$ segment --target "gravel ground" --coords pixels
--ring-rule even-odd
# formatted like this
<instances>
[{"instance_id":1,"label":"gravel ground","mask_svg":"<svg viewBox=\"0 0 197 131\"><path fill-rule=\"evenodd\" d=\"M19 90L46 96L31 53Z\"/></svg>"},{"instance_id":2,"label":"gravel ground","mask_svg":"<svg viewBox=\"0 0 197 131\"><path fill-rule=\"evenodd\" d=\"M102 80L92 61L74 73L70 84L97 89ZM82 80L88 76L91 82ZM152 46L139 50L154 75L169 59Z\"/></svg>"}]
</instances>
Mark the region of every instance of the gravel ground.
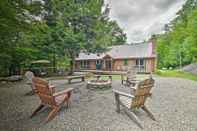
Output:
<instances>
[{"instance_id":1,"label":"gravel ground","mask_svg":"<svg viewBox=\"0 0 197 131\"><path fill-rule=\"evenodd\" d=\"M38 97L34 95L27 95L31 88L23 82L0 84L0 130L3 131L64 131L133 131L142 131L122 110L120 114L115 112L115 103L112 89L98 90L87 90L85 83L76 83L68 85L66 80L52 80L51 83L58 86L57 89L62 90L65 86L75 88L72 98L72 104L70 108L63 108L56 116L53 120L46 124L41 123L49 112L48 108L31 119L29 117L30 115L39 103ZM152 91L154 95L145 103L155 116L157 120L156 122L151 120L142 110L136 112L140 119L144 127L144 131L197 131L197 82L189 80L177 78L169 78L155 77L156 83ZM120 81L113 81L112 88L120 88L121 86Z\"/></svg>"}]
</instances>

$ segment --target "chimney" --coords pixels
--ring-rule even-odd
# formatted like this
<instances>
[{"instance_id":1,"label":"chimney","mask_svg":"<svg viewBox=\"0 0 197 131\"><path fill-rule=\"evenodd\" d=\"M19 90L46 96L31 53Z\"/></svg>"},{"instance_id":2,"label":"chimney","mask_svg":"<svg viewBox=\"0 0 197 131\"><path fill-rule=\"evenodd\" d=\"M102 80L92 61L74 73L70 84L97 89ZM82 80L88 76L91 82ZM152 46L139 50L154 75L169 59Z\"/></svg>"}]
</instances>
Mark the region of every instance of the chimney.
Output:
<instances>
[{"instance_id":1,"label":"chimney","mask_svg":"<svg viewBox=\"0 0 197 131\"><path fill-rule=\"evenodd\" d=\"M149 43L151 50L151 56L154 55L152 56L156 55L156 36L154 35L153 34L149 41Z\"/></svg>"}]
</instances>

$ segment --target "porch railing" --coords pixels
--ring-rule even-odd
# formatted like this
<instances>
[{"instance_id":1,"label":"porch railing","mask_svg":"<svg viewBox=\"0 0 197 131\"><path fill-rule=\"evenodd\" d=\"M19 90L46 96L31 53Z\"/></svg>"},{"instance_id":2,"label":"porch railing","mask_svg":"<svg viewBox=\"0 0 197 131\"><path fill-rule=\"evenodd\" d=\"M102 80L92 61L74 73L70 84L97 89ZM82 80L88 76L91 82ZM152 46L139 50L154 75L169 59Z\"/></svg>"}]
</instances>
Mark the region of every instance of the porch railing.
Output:
<instances>
[{"instance_id":1,"label":"porch railing","mask_svg":"<svg viewBox=\"0 0 197 131\"><path fill-rule=\"evenodd\" d=\"M137 72L141 73L145 73L146 71L146 67L143 65L136 65L135 68Z\"/></svg>"}]
</instances>

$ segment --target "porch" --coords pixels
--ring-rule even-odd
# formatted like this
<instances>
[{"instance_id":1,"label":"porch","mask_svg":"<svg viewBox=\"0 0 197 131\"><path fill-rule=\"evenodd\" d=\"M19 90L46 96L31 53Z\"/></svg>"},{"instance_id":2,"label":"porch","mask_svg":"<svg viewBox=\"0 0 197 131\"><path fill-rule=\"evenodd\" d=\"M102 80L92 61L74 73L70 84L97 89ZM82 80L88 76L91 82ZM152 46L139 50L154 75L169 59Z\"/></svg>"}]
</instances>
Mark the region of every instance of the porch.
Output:
<instances>
[{"instance_id":1,"label":"porch","mask_svg":"<svg viewBox=\"0 0 197 131\"><path fill-rule=\"evenodd\" d=\"M136 72L141 73L149 73L154 72L155 67L154 62L154 60L150 59L120 59L104 58L106 59L94 60L87 60L77 61L76 63L75 70L78 71L97 71L126 71L130 68L135 68Z\"/></svg>"}]
</instances>

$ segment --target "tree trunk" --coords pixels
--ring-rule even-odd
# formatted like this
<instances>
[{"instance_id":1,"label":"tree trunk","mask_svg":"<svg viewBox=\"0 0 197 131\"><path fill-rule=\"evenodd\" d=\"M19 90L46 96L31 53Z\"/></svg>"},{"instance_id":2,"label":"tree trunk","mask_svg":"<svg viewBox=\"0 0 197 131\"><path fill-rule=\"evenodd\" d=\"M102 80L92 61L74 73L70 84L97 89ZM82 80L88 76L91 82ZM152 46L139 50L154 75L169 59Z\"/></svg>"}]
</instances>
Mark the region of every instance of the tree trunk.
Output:
<instances>
[{"instance_id":1,"label":"tree trunk","mask_svg":"<svg viewBox=\"0 0 197 131\"><path fill-rule=\"evenodd\" d=\"M73 55L70 62L70 70L69 75L72 75L74 73L75 69L75 57Z\"/></svg>"},{"instance_id":2,"label":"tree trunk","mask_svg":"<svg viewBox=\"0 0 197 131\"><path fill-rule=\"evenodd\" d=\"M180 50L179 55L179 67L181 71L182 68L182 55Z\"/></svg>"},{"instance_id":3,"label":"tree trunk","mask_svg":"<svg viewBox=\"0 0 197 131\"><path fill-rule=\"evenodd\" d=\"M56 57L54 52L53 57L53 73L57 72L56 71Z\"/></svg>"}]
</instances>

